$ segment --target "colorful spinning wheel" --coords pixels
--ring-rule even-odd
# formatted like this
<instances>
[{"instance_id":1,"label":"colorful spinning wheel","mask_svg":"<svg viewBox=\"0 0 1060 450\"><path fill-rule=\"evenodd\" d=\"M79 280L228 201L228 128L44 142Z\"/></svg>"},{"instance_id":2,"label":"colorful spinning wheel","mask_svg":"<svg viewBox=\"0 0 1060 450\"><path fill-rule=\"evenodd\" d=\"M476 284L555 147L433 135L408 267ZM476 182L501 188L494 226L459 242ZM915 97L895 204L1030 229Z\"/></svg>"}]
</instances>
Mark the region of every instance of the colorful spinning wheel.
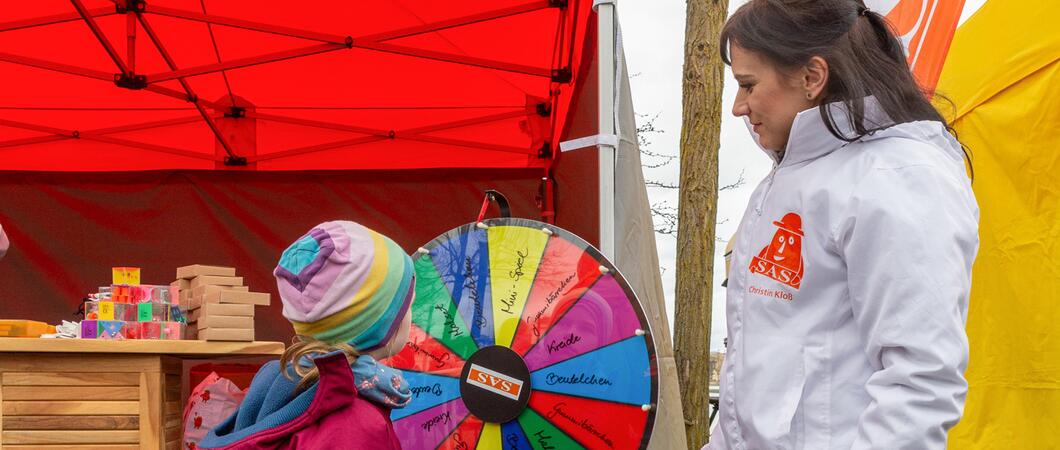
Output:
<instances>
[{"instance_id":1,"label":"colorful spinning wheel","mask_svg":"<svg viewBox=\"0 0 1060 450\"><path fill-rule=\"evenodd\" d=\"M458 449L636 449L646 447L653 426L658 390L655 349L644 313L629 286L609 261L582 239L562 229L531 220L506 218L465 225L439 236L415 254L416 297L411 310L413 324L408 346L385 363L403 370L414 394L411 404L392 413L395 428L405 450Z\"/></svg>"}]
</instances>

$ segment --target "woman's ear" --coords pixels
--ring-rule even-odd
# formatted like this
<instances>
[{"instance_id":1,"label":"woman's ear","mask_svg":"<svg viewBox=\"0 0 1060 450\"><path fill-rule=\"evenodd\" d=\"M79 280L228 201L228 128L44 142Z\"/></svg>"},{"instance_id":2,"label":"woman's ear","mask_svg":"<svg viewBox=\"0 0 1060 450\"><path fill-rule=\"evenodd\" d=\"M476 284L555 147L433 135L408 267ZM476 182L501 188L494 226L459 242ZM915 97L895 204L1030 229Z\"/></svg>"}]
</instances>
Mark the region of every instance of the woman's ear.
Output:
<instances>
[{"instance_id":1,"label":"woman's ear","mask_svg":"<svg viewBox=\"0 0 1060 450\"><path fill-rule=\"evenodd\" d=\"M826 86L828 81L829 70L827 61L823 58L819 56L813 56L803 69L802 86L806 93L807 99L817 101L820 97Z\"/></svg>"}]
</instances>

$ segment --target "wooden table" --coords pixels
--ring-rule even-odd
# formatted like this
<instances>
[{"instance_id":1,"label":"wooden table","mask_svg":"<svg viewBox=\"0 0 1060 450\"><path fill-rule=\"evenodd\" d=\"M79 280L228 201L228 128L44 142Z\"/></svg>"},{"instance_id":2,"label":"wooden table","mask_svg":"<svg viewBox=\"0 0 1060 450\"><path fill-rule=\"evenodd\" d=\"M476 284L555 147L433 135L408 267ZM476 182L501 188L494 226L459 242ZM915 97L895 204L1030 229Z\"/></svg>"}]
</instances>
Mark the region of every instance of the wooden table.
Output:
<instances>
[{"instance_id":1,"label":"wooden table","mask_svg":"<svg viewBox=\"0 0 1060 450\"><path fill-rule=\"evenodd\" d=\"M232 342L131 340L125 341L13 338L0 338L0 446L5 450L131 450L135 449L178 450L181 444L183 402L181 396L182 358L206 359L239 356L279 356L285 347L280 342Z\"/></svg>"}]
</instances>

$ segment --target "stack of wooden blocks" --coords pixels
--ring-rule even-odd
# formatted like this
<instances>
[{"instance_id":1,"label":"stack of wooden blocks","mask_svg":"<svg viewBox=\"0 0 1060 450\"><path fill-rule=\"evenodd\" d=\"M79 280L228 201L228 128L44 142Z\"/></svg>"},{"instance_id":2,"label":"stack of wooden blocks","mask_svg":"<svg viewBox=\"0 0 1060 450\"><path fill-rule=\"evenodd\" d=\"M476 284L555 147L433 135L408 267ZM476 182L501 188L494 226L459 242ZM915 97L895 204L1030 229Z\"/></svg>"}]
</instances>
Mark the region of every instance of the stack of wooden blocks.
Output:
<instances>
[{"instance_id":1,"label":"stack of wooden blocks","mask_svg":"<svg viewBox=\"0 0 1060 450\"><path fill-rule=\"evenodd\" d=\"M254 341L254 309L255 305L268 306L271 299L268 293L250 292L249 288L243 285L243 277L237 277L235 268L201 265L193 265L177 268L177 280L172 283L180 288L180 303L188 308L187 338L212 341Z\"/></svg>"}]
</instances>

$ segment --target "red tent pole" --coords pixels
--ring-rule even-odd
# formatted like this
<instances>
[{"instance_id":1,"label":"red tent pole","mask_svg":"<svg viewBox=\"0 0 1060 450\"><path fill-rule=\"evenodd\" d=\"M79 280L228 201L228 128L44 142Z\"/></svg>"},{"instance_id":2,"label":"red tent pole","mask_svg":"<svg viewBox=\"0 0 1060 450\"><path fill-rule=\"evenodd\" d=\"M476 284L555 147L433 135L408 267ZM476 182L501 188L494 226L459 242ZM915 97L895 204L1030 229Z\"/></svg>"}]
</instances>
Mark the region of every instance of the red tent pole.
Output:
<instances>
[{"instance_id":1,"label":"red tent pole","mask_svg":"<svg viewBox=\"0 0 1060 450\"><path fill-rule=\"evenodd\" d=\"M64 139L83 139L136 148L192 158L214 161L212 155L171 147L134 141L125 139L106 136L98 132L70 130L35 124L13 121L5 119L0 119L0 125L16 128L52 134L57 136L47 140L40 138L30 138L45 141ZM110 132L129 131L129 127L121 127L116 131L111 130ZM1 148L6 143L0 143Z\"/></svg>"},{"instance_id":2,"label":"red tent pole","mask_svg":"<svg viewBox=\"0 0 1060 450\"><path fill-rule=\"evenodd\" d=\"M112 127L90 130L79 133L81 134L104 135L172 126L195 122L202 119L197 116L177 118ZM48 142L70 138L73 138L73 131L69 134L62 133L52 136L48 136L20 139L5 141L0 141L0 148ZM64 132L65 130L46 128L27 128L33 124L19 122L18 125L7 125L17 128L29 129L42 132L49 133Z\"/></svg>"},{"instance_id":3,"label":"red tent pole","mask_svg":"<svg viewBox=\"0 0 1060 450\"><path fill-rule=\"evenodd\" d=\"M153 4L146 7L144 12L178 18L226 26L281 35L285 36L345 45L348 37L279 26L259 23L245 20L187 11L159 6Z\"/></svg>"},{"instance_id":4,"label":"red tent pole","mask_svg":"<svg viewBox=\"0 0 1060 450\"><path fill-rule=\"evenodd\" d=\"M551 69L523 65L467 56L383 43L358 41L354 40L352 45L355 47L402 55L485 68L549 78L553 77Z\"/></svg>"},{"instance_id":5,"label":"red tent pole","mask_svg":"<svg viewBox=\"0 0 1060 450\"><path fill-rule=\"evenodd\" d=\"M42 60L34 58L0 52L0 61L48 70L111 82L114 80L114 74L96 70L60 63Z\"/></svg>"},{"instance_id":6,"label":"red tent pole","mask_svg":"<svg viewBox=\"0 0 1060 450\"><path fill-rule=\"evenodd\" d=\"M544 77L552 77L552 71L547 68L534 67L486 59L420 49L371 41L362 41L348 37L291 28L207 14L179 10L151 5L145 8L145 12L196 21L245 29L342 45L346 47L353 47L440 61Z\"/></svg>"},{"instance_id":7,"label":"red tent pole","mask_svg":"<svg viewBox=\"0 0 1060 450\"><path fill-rule=\"evenodd\" d=\"M215 122L205 110L197 95L184 78L177 78L188 97L188 100L194 104L201 117L206 123L222 146L228 156L225 164L242 165L246 165L246 158L240 157L234 153L231 145L227 138L220 131ZM163 45L154 30L150 25L146 18L141 14L137 12L137 17L149 38L155 46L164 60L170 68L175 71L177 67L173 59Z\"/></svg>"},{"instance_id":8,"label":"red tent pole","mask_svg":"<svg viewBox=\"0 0 1060 450\"><path fill-rule=\"evenodd\" d=\"M0 32L11 31L20 29L37 27L74 21L79 20L83 20L81 13L69 13L46 16L9 22L0 23ZM87 9L87 14L91 17L102 17L117 14L115 8L109 7Z\"/></svg>"},{"instance_id":9,"label":"red tent pole","mask_svg":"<svg viewBox=\"0 0 1060 450\"><path fill-rule=\"evenodd\" d=\"M323 43L297 49L283 51L252 57L238 59L220 63L211 64L149 75L147 77L148 83L158 83L175 79L195 76L275 62L340 50L347 49L345 45L340 46L335 44Z\"/></svg>"},{"instance_id":10,"label":"red tent pole","mask_svg":"<svg viewBox=\"0 0 1060 450\"><path fill-rule=\"evenodd\" d=\"M442 21L436 22L368 35L356 37L354 41L361 41L380 42L395 39L408 37L421 34L469 25L545 9L550 7L550 2L546 0L538 0L529 3Z\"/></svg>"},{"instance_id":11,"label":"red tent pole","mask_svg":"<svg viewBox=\"0 0 1060 450\"><path fill-rule=\"evenodd\" d=\"M115 64L123 74L132 74L127 66L117 53L112 44L111 44L83 4L80 0L70 0L97 39L105 49L107 53Z\"/></svg>"},{"instance_id":12,"label":"red tent pole","mask_svg":"<svg viewBox=\"0 0 1060 450\"><path fill-rule=\"evenodd\" d=\"M135 53L136 23L136 18L134 14L126 14L127 40L127 54L128 66L130 73L135 73Z\"/></svg>"},{"instance_id":13,"label":"red tent pole","mask_svg":"<svg viewBox=\"0 0 1060 450\"><path fill-rule=\"evenodd\" d=\"M248 162L256 162L300 155L332 149L360 145L400 137L419 140L436 139L441 140L442 138L423 137L418 135L437 131L525 116L526 110L510 112L414 128L398 132L373 129L273 115L247 111L247 116L264 120L270 120L308 126L370 134L372 135L310 146L302 147L256 156L248 156ZM456 143L451 140L446 140L453 145L470 145L463 141ZM529 149L519 149L519 153L529 153ZM506 147L503 151L512 151L516 147ZM477 146L490 144L470 143Z\"/></svg>"},{"instance_id":14,"label":"red tent pole","mask_svg":"<svg viewBox=\"0 0 1060 450\"><path fill-rule=\"evenodd\" d=\"M0 149L35 144L52 142L72 138L68 136L52 135L50 136L45 136L4 141L0 141Z\"/></svg>"}]
</instances>

